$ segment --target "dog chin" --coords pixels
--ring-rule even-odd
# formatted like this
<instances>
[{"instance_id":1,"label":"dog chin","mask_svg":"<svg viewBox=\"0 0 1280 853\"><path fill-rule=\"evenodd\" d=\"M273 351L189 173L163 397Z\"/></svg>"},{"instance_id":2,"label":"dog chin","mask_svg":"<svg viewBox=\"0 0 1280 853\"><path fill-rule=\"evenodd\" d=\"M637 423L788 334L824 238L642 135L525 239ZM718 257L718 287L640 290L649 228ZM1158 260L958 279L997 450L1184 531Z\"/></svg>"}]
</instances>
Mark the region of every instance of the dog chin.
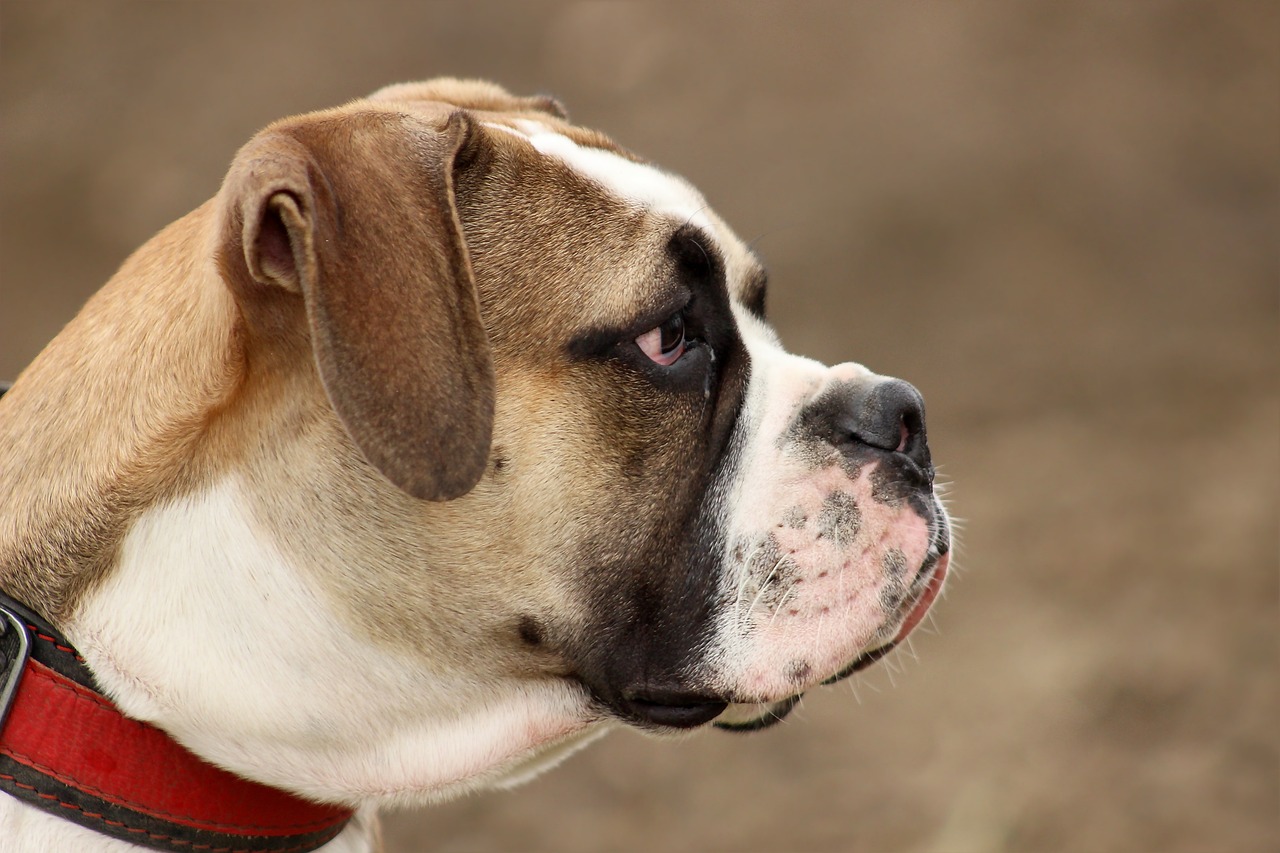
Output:
<instances>
[{"instance_id":1,"label":"dog chin","mask_svg":"<svg viewBox=\"0 0 1280 853\"><path fill-rule=\"evenodd\" d=\"M581 731L562 740L549 743L506 769L492 783L493 788L506 790L520 786L558 765L570 756L603 736L617 725L613 723L601 722L590 726Z\"/></svg>"}]
</instances>

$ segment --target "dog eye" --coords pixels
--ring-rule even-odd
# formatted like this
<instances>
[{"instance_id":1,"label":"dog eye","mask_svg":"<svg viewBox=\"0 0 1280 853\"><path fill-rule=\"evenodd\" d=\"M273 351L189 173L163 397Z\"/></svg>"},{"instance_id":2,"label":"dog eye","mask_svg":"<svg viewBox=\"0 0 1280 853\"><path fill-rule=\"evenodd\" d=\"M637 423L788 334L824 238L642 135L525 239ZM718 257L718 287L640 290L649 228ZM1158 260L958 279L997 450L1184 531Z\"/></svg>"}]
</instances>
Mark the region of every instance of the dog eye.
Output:
<instances>
[{"instance_id":1,"label":"dog eye","mask_svg":"<svg viewBox=\"0 0 1280 853\"><path fill-rule=\"evenodd\" d=\"M637 337L634 341L644 354L654 362L662 366L671 366L686 352L686 330L684 312L678 312L660 325Z\"/></svg>"}]
</instances>

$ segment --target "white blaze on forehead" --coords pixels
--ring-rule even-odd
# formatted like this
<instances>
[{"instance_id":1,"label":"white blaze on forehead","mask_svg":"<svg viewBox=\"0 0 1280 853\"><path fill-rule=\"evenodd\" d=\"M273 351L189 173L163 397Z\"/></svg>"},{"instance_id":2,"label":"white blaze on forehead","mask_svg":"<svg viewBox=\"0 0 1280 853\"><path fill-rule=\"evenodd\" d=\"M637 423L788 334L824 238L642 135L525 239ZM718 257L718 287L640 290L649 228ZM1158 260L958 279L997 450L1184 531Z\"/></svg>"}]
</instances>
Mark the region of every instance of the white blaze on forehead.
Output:
<instances>
[{"instance_id":1,"label":"white blaze on forehead","mask_svg":"<svg viewBox=\"0 0 1280 853\"><path fill-rule=\"evenodd\" d=\"M638 207L673 216L717 235L719 230L708 215L706 201L692 186L678 177L646 164L636 162L604 149L579 145L571 139L533 121L517 120L515 126L487 124L490 128L512 133L525 139L540 153L560 160L582 175L605 187L616 195Z\"/></svg>"}]
</instances>

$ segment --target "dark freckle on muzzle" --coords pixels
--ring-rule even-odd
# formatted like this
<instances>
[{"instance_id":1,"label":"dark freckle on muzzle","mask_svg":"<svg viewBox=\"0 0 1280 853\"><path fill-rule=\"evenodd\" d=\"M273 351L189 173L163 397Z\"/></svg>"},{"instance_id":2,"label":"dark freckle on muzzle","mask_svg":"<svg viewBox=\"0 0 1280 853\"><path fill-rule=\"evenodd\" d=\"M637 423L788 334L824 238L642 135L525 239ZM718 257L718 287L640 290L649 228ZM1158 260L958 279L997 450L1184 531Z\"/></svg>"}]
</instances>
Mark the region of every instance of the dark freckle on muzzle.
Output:
<instances>
[{"instance_id":1,"label":"dark freckle on muzzle","mask_svg":"<svg viewBox=\"0 0 1280 853\"><path fill-rule=\"evenodd\" d=\"M774 533L769 533L747 547L747 569L762 587L760 602L766 605L775 605L796 582L799 573L797 564L791 552L783 549ZM735 554L740 550L735 547Z\"/></svg>"},{"instance_id":2,"label":"dark freckle on muzzle","mask_svg":"<svg viewBox=\"0 0 1280 853\"><path fill-rule=\"evenodd\" d=\"M861 513L854 497L847 492L837 491L828 496L825 500L818 519L818 537L830 539L836 548L843 548L851 544L859 532L861 521Z\"/></svg>"},{"instance_id":3,"label":"dark freckle on muzzle","mask_svg":"<svg viewBox=\"0 0 1280 853\"><path fill-rule=\"evenodd\" d=\"M879 601L885 614L895 613L902 607L907 595L907 587L898 579L891 577L887 577L879 595Z\"/></svg>"},{"instance_id":4,"label":"dark freckle on muzzle","mask_svg":"<svg viewBox=\"0 0 1280 853\"><path fill-rule=\"evenodd\" d=\"M889 548L882 559L882 568L886 576L896 580L900 580L905 576L907 564L906 558L904 554L900 549L894 548Z\"/></svg>"},{"instance_id":5,"label":"dark freckle on muzzle","mask_svg":"<svg viewBox=\"0 0 1280 853\"><path fill-rule=\"evenodd\" d=\"M772 532L762 538L751 550L750 566L754 569L763 569L769 572L782 558L782 551L777 538Z\"/></svg>"},{"instance_id":6,"label":"dark freckle on muzzle","mask_svg":"<svg viewBox=\"0 0 1280 853\"><path fill-rule=\"evenodd\" d=\"M808 520L807 516L801 506L797 505L787 510L782 517L782 524L791 529L803 529Z\"/></svg>"},{"instance_id":7,"label":"dark freckle on muzzle","mask_svg":"<svg viewBox=\"0 0 1280 853\"><path fill-rule=\"evenodd\" d=\"M886 614L895 613L902 605L908 596L908 586L905 580L907 561L903 551L891 547L882 558L881 565L885 580L879 596L879 601Z\"/></svg>"},{"instance_id":8,"label":"dark freckle on muzzle","mask_svg":"<svg viewBox=\"0 0 1280 853\"><path fill-rule=\"evenodd\" d=\"M786 675L787 679L793 684L800 685L806 684L812 674L812 666L806 661L798 660L793 662L788 668Z\"/></svg>"}]
</instances>

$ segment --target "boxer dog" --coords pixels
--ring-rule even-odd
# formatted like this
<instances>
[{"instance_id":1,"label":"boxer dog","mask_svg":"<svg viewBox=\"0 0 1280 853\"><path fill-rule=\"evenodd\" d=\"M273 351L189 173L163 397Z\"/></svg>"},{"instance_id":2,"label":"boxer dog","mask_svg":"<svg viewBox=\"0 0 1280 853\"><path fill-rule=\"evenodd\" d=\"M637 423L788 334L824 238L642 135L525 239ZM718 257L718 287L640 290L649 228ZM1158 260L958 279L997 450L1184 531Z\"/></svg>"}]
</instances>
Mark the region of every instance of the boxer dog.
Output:
<instances>
[{"instance_id":1,"label":"boxer dog","mask_svg":"<svg viewBox=\"0 0 1280 853\"><path fill-rule=\"evenodd\" d=\"M851 363L829 367L785 352L766 322L764 268L692 187L595 132L572 125L553 99L515 97L492 84L448 79L387 87L364 101L271 124L239 151L217 196L143 245L0 399L0 588L3 592L0 848L12 850L375 850L377 806L437 801L526 779L620 724L663 734L708 725L749 731L779 720L805 690L846 676L902 641L938 595L950 559L949 521L935 493L921 397L912 386Z\"/></svg>"}]
</instances>

